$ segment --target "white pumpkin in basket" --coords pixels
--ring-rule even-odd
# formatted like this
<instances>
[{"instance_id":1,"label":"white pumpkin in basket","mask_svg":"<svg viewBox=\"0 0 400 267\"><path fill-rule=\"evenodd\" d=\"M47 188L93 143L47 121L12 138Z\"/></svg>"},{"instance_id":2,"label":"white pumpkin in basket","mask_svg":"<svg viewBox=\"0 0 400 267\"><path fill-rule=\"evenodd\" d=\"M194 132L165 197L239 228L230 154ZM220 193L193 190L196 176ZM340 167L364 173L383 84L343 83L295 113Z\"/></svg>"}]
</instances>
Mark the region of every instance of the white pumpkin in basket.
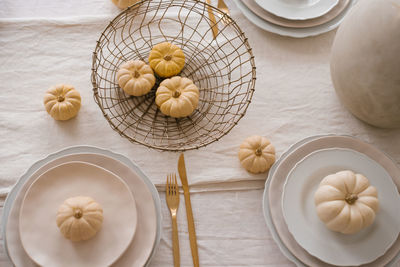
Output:
<instances>
[{"instance_id":1,"label":"white pumpkin in basket","mask_svg":"<svg viewBox=\"0 0 400 267\"><path fill-rule=\"evenodd\" d=\"M173 117L178 118L185 117L191 115L198 105L199 99L199 90L192 80L184 77L175 76L171 78L166 79L162 82L156 92L156 97L155 101L157 105L163 114Z\"/></svg>"},{"instance_id":2,"label":"white pumpkin in basket","mask_svg":"<svg viewBox=\"0 0 400 267\"><path fill-rule=\"evenodd\" d=\"M266 172L272 165L275 161L275 149L268 139L261 136L255 135L249 137L242 143L240 147L238 156L241 163L244 168L248 171L254 173L259 173Z\"/></svg>"},{"instance_id":3,"label":"white pumpkin in basket","mask_svg":"<svg viewBox=\"0 0 400 267\"><path fill-rule=\"evenodd\" d=\"M151 67L155 72L158 76L166 78L178 75L182 70L185 64L185 56L182 50L178 46L168 42L164 42L158 44L153 47L149 55L149 63Z\"/></svg>"},{"instance_id":4,"label":"white pumpkin in basket","mask_svg":"<svg viewBox=\"0 0 400 267\"><path fill-rule=\"evenodd\" d=\"M367 178L361 174L356 174L351 171L347 170L326 176L321 182L314 196L318 217L323 221L328 229L345 234L352 234L356 233L372 224L374 220L379 207L378 193L375 187L371 186Z\"/></svg>"},{"instance_id":5,"label":"white pumpkin in basket","mask_svg":"<svg viewBox=\"0 0 400 267\"><path fill-rule=\"evenodd\" d=\"M117 78L119 86L123 89L125 93L135 96L140 96L146 94L151 90L155 83L155 77L153 71L149 65L144 62L140 60L132 60L126 62L121 65L117 73Z\"/></svg>"},{"instance_id":6,"label":"white pumpkin in basket","mask_svg":"<svg viewBox=\"0 0 400 267\"><path fill-rule=\"evenodd\" d=\"M57 225L64 237L73 241L78 241L87 240L93 237L101 228L103 220L103 211L101 206L90 197L82 196L76 196L78 197L67 198L59 208L56 219Z\"/></svg>"}]
</instances>

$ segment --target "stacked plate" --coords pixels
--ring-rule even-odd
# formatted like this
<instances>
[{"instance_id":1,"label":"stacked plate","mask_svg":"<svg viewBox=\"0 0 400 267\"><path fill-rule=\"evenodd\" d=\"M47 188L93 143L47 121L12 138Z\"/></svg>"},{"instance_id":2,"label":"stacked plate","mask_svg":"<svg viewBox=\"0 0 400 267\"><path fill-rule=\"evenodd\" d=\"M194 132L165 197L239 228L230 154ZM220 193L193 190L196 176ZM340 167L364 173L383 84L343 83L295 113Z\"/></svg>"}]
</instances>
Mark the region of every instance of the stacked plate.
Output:
<instances>
[{"instance_id":1,"label":"stacked plate","mask_svg":"<svg viewBox=\"0 0 400 267\"><path fill-rule=\"evenodd\" d=\"M93 147L82 146L68 148L50 155L46 158L35 163L19 180L7 197L4 208L3 217L3 234L5 251L15 266L111 266L146 266L154 253L159 242L161 234L161 219L160 200L156 189L149 179L126 157L109 151ZM102 228L92 239L81 242L72 242L64 238L58 229L55 220L58 207L65 199L79 195L90 196L102 205L104 218Z\"/></svg>"},{"instance_id":2,"label":"stacked plate","mask_svg":"<svg viewBox=\"0 0 400 267\"><path fill-rule=\"evenodd\" d=\"M248 19L257 26L263 29L280 35L301 38L321 34L334 29L339 26L345 16L352 6L358 0L267 0L234 0L237 6Z\"/></svg>"},{"instance_id":3,"label":"stacked plate","mask_svg":"<svg viewBox=\"0 0 400 267\"><path fill-rule=\"evenodd\" d=\"M271 169L266 183L263 201L265 219L273 237L284 255L299 266L393 266L400 258L400 214L398 210L400 203L400 171L396 163L379 150L370 145L352 137L329 135L311 137L297 143L281 156L279 160ZM373 186L377 188L380 207L373 224L356 234L346 235L328 230L317 216L313 199L314 193L323 177L332 173L348 169L365 175Z\"/></svg>"}]
</instances>

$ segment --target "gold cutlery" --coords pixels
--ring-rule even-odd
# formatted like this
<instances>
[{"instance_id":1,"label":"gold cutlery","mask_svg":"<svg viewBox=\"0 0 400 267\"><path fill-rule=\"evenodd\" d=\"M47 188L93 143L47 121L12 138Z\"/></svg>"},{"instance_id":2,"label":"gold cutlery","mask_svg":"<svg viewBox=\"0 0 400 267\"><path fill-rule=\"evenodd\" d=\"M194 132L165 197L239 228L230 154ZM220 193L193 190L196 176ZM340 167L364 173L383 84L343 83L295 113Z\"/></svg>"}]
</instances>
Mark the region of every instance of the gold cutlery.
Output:
<instances>
[{"instance_id":1,"label":"gold cutlery","mask_svg":"<svg viewBox=\"0 0 400 267\"><path fill-rule=\"evenodd\" d=\"M191 250L191 252L193 260L194 267L198 267L199 265L199 261L197 243L193 215L191 205L189 188L188 184L185 164L184 157L183 153L182 153L179 158L178 163L178 170L182 185L184 193L186 211L188 224L188 228Z\"/></svg>"},{"instance_id":2,"label":"gold cutlery","mask_svg":"<svg viewBox=\"0 0 400 267\"><path fill-rule=\"evenodd\" d=\"M177 223L177 210L179 206L179 190L175 173L167 175L166 192L166 200L168 208L169 208L172 220L172 231L173 249L174 267L180 267L180 260L179 243Z\"/></svg>"},{"instance_id":3,"label":"gold cutlery","mask_svg":"<svg viewBox=\"0 0 400 267\"><path fill-rule=\"evenodd\" d=\"M209 5L207 9L208 11L209 18L211 22L211 27L213 35L214 40L218 34L218 28L217 26L215 17L212 11L211 5L211 1L210 0L206 0L207 4Z\"/></svg>"},{"instance_id":4,"label":"gold cutlery","mask_svg":"<svg viewBox=\"0 0 400 267\"><path fill-rule=\"evenodd\" d=\"M230 16L230 14L229 10L224 1L225 0L218 0L218 4L217 7L227 15ZM222 20L225 24L229 24L230 22L229 18L228 17L224 15L223 17L222 15Z\"/></svg>"}]
</instances>

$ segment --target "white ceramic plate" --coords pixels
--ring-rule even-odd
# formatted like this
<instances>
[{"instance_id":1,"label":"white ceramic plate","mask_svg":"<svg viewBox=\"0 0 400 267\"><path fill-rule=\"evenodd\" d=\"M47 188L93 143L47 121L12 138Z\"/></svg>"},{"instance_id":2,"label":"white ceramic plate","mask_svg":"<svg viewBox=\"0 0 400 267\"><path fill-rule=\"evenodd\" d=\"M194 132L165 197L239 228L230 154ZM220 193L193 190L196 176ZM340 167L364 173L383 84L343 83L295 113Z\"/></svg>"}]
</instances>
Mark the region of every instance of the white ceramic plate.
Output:
<instances>
[{"instance_id":1,"label":"white ceramic plate","mask_svg":"<svg viewBox=\"0 0 400 267\"><path fill-rule=\"evenodd\" d=\"M277 16L288 19L293 20L303 20L316 18L322 16L328 12L338 4L338 0L266 0L255 0L258 5L265 10Z\"/></svg>"},{"instance_id":2,"label":"white ceramic plate","mask_svg":"<svg viewBox=\"0 0 400 267\"><path fill-rule=\"evenodd\" d=\"M104 169L92 164L81 162L68 162L50 169L37 178L28 189L22 204L19 218L20 236L23 247L33 261L42 266L108 266L112 264L125 252L132 240L136 230L137 218L136 206L133 195L126 183L114 174ZM66 199L75 196L90 196L102 206L104 219L101 230L92 238L86 241L78 242L73 242L63 237L58 228L55 221L55 216L59 207Z\"/></svg>"},{"instance_id":3,"label":"white ceramic plate","mask_svg":"<svg viewBox=\"0 0 400 267\"><path fill-rule=\"evenodd\" d=\"M128 249L116 263L116 266L138 267L147 266L154 255L161 237L161 207L158 192L152 183L142 171L126 157L100 148L88 146L76 146L54 153L32 165L11 190L6 199L3 212L2 225L3 240L5 251L15 266L36 266L28 256L24 250L20 241L19 230L19 213L24 194L33 181L40 175L50 168L66 162L75 161L82 161L94 164L102 167L113 172L123 179L129 186L136 198L138 217L137 230L133 240Z\"/></svg>"},{"instance_id":4,"label":"white ceramic plate","mask_svg":"<svg viewBox=\"0 0 400 267\"><path fill-rule=\"evenodd\" d=\"M382 166L365 155L350 149L324 149L312 153L296 164L287 177L282 198L282 208L284 217L289 230L297 242L312 255L327 263L342 266L356 266L371 262L384 254L396 240L400 230L400 214L398 210L400 203L400 196L390 176ZM380 209L373 225L353 235L345 235L328 230L316 215L313 198L314 194L321 180L327 175L347 168L357 173L362 173L368 178L371 184L377 188L380 202Z\"/></svg>"},{"instance_id":5,"label":"white ceramic plate","mask_svg":"<svg viewBox=\"0 0 400 267\"><path fill-rule=\"evenodd\" d=\"M294 144L286 150L274 164L273 164L268 173L268 176L266 180L262 203L263 208L264 218L274 240L277 244L281 252L291 261L297 265L295 266L305 267L302 261L297 258L288 248L282 240L277 231L273 221L270 209L269 194L270 185L274 175L279 168L283 161L287 158L289 154L297 149L309 141L313 140L316 137L308 137Z\"/></svg>"},{"instance_id":6,"label":"white ceramic plate","mask_svg":"<svg viewBox=\"0 0 400 267\"><path fill-rule=\"evenodd\" d=\"M328 32L338 27L344 18L347 13L356 2L358 0L351 0L351 3L347 6L343 12L330 21L326 23L314 27L302 28L292 28L280 26L267 21L261 18L252 12L247 6L243 4L241 0L233 0L244 15L248 20L260 28L267 31L284 36L287 36L297 38L303 38L311 36L315 36L323 33Z\"/></svg>"},{"instance_id":7,"label":"white ceramic plate","mask_svg":"<svg viewBox=\"0 0 400 267\"><path fill-rule=\"evenodd\" d=\"M303 20L290 20L279 17L259 7L255 1L256 0L246 0L241 2L256 15L265 20L274 24L285 27L294 28L304 28L313 27L329 22L337 16L341 14L350 2L350 0L339 0L338 4L334 8L324 15L313 19Z\"/></svg>"},{"instance_id":8,"label":"white ceramic plate","mask_svg":"<svg viewBox=\"0 0 400 267\"><path fill-rule=\"evenodd\" d=\"M310 153L316 150L330 148L349 148L366 154L381 164L391 175L396 184L400 185L400 170L395 162L382 152L376 148L353 137L348 136L328 135L321 135L308 137L294 144L285 152L281 156L271 168L266 181L263 197L263 203L264 218L272 236L283 254L290 260L298 266L302 267L311 266L334 266L322 262L309 254L301 247L297 243L289 232L283 218L281 206L277 204L276 198L281 199L282 196L283 184L285 178L296 163ZM388 267L397 266L400 259L400 238L396 242L388 251L385 255L370 263L362 266L374 267L375 266L384 266Z\"/></svg>"}]
</instances>

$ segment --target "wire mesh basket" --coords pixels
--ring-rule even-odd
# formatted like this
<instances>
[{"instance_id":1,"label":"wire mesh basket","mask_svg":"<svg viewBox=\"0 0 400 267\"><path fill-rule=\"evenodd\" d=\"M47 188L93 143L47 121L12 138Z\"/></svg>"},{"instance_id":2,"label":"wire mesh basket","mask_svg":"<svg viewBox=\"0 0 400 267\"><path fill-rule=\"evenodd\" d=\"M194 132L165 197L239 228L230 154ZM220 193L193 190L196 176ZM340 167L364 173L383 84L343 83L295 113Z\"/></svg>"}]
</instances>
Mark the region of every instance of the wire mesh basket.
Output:
<instances>
[{"instance_id":1,"label":"wire mesh basket","mask_svg":"<svg viewBox=\"0 0 400 267\"><path fill-rule=\"evenodd\" d=\"M163 1L159 0L146 0L138 3L128 8L111 21L99 38L93 55L92 72L92 81L95 100L113 129L131 141L156 149L174 151L183 151L202 147L218 140L232 129L245 114L253 95L256 77L254 58L246 37L237 24L227 15L218 9L200 1L188 0ZM155 85L148 94L138 97L128 95L119 87L116 76L119 66L126 61L138 59L148 62L148 56L153 46L166 41L175 44L183 50L186 58L185 67L179 75L191 79L200 91L199 106L190 116L177 119L162 114L155 103L155 92L162 79L158 77ZM214 26L208 15L208 11L212 11L216 18L216 26L220 30L214 40L211 27Z\"/></svg>"}]
</instances>

